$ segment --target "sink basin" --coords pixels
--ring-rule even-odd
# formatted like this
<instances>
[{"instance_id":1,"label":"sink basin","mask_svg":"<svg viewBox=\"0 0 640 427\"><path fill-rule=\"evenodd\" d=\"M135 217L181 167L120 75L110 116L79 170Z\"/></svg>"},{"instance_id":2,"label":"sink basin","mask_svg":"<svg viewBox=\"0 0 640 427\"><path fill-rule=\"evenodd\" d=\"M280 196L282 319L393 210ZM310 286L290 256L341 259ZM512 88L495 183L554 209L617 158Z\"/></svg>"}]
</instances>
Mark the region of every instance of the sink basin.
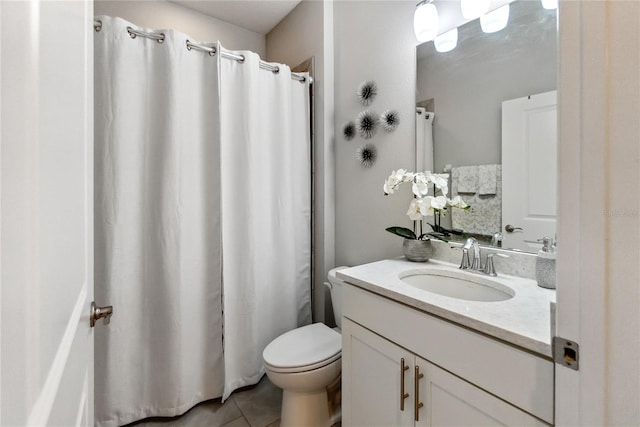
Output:
<instances>
[{"instance_id":1,"label":"sink basin","mask_svg":"<svg viewBox=\"0 0 640 427\"><path fill-rule=\"evenodd\" d=\"M487 277L459 271L453 271L433 269L422 269L405 272L400 275L400 279L405 283L418 289L444 296L458 299L474 301L491 302L504 301L514 297L515 293L511 288Z\"/></svg>"}]
</instances>

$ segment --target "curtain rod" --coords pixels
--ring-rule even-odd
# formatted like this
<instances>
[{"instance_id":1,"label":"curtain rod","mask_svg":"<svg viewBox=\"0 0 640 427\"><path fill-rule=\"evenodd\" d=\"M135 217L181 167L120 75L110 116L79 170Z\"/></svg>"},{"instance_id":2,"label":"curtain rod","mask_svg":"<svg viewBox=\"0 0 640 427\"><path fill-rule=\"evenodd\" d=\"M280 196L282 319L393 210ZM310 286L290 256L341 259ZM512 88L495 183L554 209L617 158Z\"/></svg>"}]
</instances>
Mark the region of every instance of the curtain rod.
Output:
<instances>
[{"instance_id":1,"label":"curtain rod","mask_svg":"<svg viewBox=\"0 0 640 427\"><path fill-rule=\"evenodd\" d=\"M142 37L154 40L161 44L163 43L166 37L164 33L158 32L146 32L138 30L129 26L126 28L131 38ZM194 43L187 39L186 42L186 46L187 50L195 50L208 53L211 57L216 55L216 47L209 43ZM245 59L244 55L236 55L225 51L221 51L221 57L234 60L238 62L243 63ZM270 71L276 74L280 71L279 67L260 60L259 63L260 68ZM305 83L306 77L297 73L292 72L291 75L292 79ZM102 30L102 22L99 20L94 20L94 28L97 33ZM313 83L313 79L309 76L309 84Z\"/></svg>"}]
</instances>

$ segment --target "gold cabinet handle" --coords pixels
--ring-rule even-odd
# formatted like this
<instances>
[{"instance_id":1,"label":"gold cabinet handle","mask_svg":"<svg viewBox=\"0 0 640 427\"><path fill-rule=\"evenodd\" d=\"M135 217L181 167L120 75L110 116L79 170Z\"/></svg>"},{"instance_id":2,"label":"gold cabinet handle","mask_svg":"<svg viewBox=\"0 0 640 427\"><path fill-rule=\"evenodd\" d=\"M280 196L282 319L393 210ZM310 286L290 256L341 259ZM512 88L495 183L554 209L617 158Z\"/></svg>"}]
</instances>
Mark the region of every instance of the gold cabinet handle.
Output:
<instances>
[{"instance_id":1,"label":"gold cabinet handle","mask_svg":"<svg viewBox=\"0 0 640 427\"><path fill-rule=\"evenodd\" d=\"M415 369L414 384L415 408L414 413L415 411L415 421L419 421L419 409L425 405L420 401L419 394L419 380L424 377L424 374L420 373L419 365L418 367L416 364Z\"/></svg>"},{"instance_id":2,"label":"gold cabinet handle","mask_svg":"<svg viewBox=\"0 0 640 427\"><path fill-rule=\"evenodd\" d=\"M405 359L401 358L401 379L400 402L400 410L404 412L404 403L405 399L409 397L409 393L405 393L405 372L410 369L408 368L410 367L405 364Z\"/></svg>"}]
</instances>

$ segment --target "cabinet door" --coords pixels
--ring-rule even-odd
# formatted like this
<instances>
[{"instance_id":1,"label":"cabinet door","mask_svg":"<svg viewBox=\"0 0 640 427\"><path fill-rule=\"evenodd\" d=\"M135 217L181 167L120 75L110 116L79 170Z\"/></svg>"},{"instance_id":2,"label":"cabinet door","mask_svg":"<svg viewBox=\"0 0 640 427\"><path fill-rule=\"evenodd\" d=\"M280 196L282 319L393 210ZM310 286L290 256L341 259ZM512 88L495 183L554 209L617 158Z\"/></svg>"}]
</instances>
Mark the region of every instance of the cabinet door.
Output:
<instances>
[{"instance_id":1,"label":"cabinet door","mask_svg":"<svg viewBox=\"0 0 640 427\"><path fill-rule=\"evenodd\" d=\"M415 425L422 426L453 426L457 427L472 426L546 426L549 425L496 397L423 359L416 357L416 366L424 376L419 381L419 399L424 405L419 412L419 420Z\"/></svg>"},{"instance_id":2,"label":"cabinet door","mask_svg":"<svg viewBox=\"0 0 640 427\"><path fill-rule=\"evenodd\" d=\"M342 327L343 346L342 355L343 370L342 383L343 393L342 398L343 426L413 426L413 385L414 355L389 341L365 329L346 318L343 318ZM401 406L401 399L403 382L405 396L403 409ZM407 369L402 372L402 359Z\"/></svg>"}]
</instances>

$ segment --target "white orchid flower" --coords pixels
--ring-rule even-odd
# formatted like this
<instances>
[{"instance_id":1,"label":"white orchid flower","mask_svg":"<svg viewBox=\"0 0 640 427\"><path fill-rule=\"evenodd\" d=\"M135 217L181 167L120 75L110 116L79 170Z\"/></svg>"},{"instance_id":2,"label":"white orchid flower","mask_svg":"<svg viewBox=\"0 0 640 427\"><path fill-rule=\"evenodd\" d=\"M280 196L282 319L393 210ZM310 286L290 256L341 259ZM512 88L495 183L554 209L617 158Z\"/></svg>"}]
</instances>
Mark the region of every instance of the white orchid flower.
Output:
<instances>
[{"instance_id":1,"label":"white orchid flower","mask_svg":"<svg viewBox=\"0 0 640 427\"><path fill-rule=\"evenodd\" d=\"M420 200L420 211L422 216L432 217L434 213L433 209L432 208L432 202L434 198L433 196L428 196L421 199Z\"/></svg>"},{"instance_id":2,"label":"white orchid flower","mask_svg":"<svg viewBox=\"0 0 640 427\"><path fill-rule=\"evenodd\" d=\"M438 186L447 186L448 184L449 174L433 174L434 179L434 183Z\"/></svg>"},{"instance_id":3,"label":"white orchid flower","mask_svg":"<svg viewBox=\"0 0 640 427\"><path fill-rule=\"evenodd\" d=\"M435 212L440 212L446 209L447 205L458 208L465 209L469 207L460 196L456 196L452 199L447 199L448 189L448 182L449 174L436 174L429 171L413 173L401 168L396 171L394 170L384 183L384 190L385 194L393 194L396 189L403 183L408 182L412 183L412 191L415 197L410 203L407 214L412 221L420 221L425 217L434 217ZM430 185L434 185L443 195L435 196L427 196Z\"/></svg>"},{"instance_id":4,"label":"white orchid flower","mask_svg":"<svg viewBox=\"0 0 640 427\"><path fill-rule=\"evenodd\" d=\"M422 215L425 216L429 216L430 214L430 207L431 199L434 197L430 196L427 196L427 197L419 199L420 209Z\"/></svg>"},{"instance_id":5,"label":"white orchid flower","mask_svg":"<svg viewBox=\"0 0 640 427\"><path fill-rule=\"evenodd\" d=\"M383 186L383 190L385 195L389 195L394 193L395 189L398 187L398 183L394 182L391 178L388 178L385 182Z\"/></svg>"},{"instance_id":6,"label":"white orchid flower","mask_svg":"<svg viewBox=\"0 0 640 427\"><path fill-rule=\"evenodd\" d=\"M415 196L419 198L424 196L428 194L429 186L429 181L426 176L422 173L416 173L414 175L412 187L412 191Z\"/></svg>"},{"instance_id":7,"label":"white orchid flower","mask_svg":"<svg viewBox=\"0 0 640 427\"><path fill-rule=\"evenodd\" d=\"M417 198L412 200L410 204L408 209L407 214L411 220L415 221L422 220L421 205L422 199Z\"/></svg>"},{"instance_id":8,"label":"white orchid flower","mask_svg":"<svg viewBox=\"0 0 640 427\"><path fill-rule=\"evenodd\" d=\"M427 183L419 181L412 183L412 191L414 195L418 197L422 197L428 194L428 188L429 188Z\"/></svg>"},{"instance_id":9,"label":"white orchid flower","mask_svg":"<svg viewBox=\"0 0 640 427\"><path fill-rule=\"evenodd\" d=\"M434 207L439 210L442 203L441 196L438 197L429 196L422 198L414 198L411 202L408 209L407 214L413 221L421 220L423 216L433 216L434 212ZM445 201L446 204L446 198Z\"/></svg>"},{"instance_id":10,"label":"white orchid flower","mask_svg":"<svg viewBox=\"0 0 640 427\"><path fill-rule=\"evenodd\" d=\"M458 208L463 209L467 208L468 206L461 196L457 195L459 196L456 196L452 199L448 200L448 202L450 206Z\"/></svg>"},{"instance_id":11,"label":"white orchid flower","mask_svg":"<svg viewBox=\"0 0 640 427\"><path fill-rule=\"evenodd\" d=\"M447 201L446 197L442 196L438 196L434 197L432 196L428 196L421 199L414 199L418 205L418 207L422 216L426 216L433 217L435 212L443 209L446 207Z\"/></svg>"},{"instance_id":12,"label":"white orchid flower","mask_svg":"<svg viewBox=\"0 0 640 427\"><path fill-rule=\"evenodd\" d=\"M396 171L392 171L392 176L396 176L395 177L398 181L402 181L404 180L406 175L407 175L407 171L404 169L399 169Z\"/></svg>"},{"instance_id":13,"label":"white orchid flower","mask_svg":"<svg viewBox=\"0 0 640 427\"><path fill-rule=\"evenodd\" d=\"M429 174L428 177L429 181L433 183L436 187L437 188L442 191L443 195L447 196L448 190L448 179L449 175L447 174Z\"/></svg>"},{"instance_id":14,"label":"white orchid flower","mask_svg":"<svg viewBox=\"0 0 640 427\"><path fill-rule=\"evenodd\" d=\"M438 197L433 197L430 203L430 208L433 210L440 210L445 208L447 204L447 200L445 196L436 196Z\"/></svg>"},{"instance_id":15,"label":"white orchid flower","mask_svg":"<svg viewBox=\"0 0 640 427\"><path fill-rule=\"evenodd\" d=\"M385 181L383 188L385 195L393 194L394 192L402 182L405 182L405 178L407 174L407 171L403 169L400 169L396 171L392 171L391 175Z\"/></svg>"},{"instance_id":16,"label":"white orchid flower","mask_svg":"<svg viewBox=\"0 0 640 427\"><path fill-rule=\"evenodd\" d=\"M445 195L446 196L448 192L448 185L449 175L447 174L440 174L439 176L442 181L442 188L441 188L443 195Z\"/></svg>"}]
</instances>

